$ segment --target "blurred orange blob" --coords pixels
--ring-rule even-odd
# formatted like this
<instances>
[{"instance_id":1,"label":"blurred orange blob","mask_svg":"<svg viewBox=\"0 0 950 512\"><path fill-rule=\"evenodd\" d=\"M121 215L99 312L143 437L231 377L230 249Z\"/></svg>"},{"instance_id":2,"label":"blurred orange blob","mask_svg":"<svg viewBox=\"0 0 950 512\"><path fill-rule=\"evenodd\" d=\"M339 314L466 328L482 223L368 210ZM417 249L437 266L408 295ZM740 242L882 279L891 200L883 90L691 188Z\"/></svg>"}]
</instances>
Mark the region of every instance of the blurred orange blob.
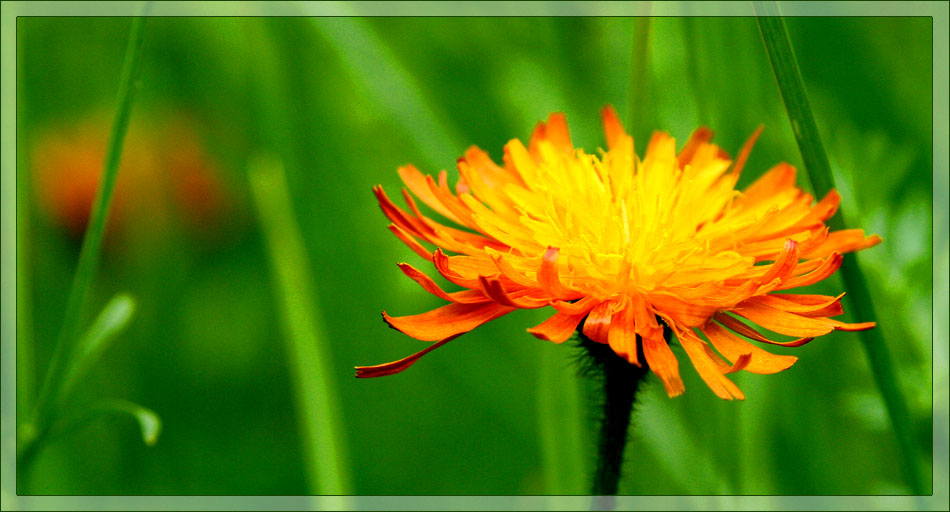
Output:
<instances>
[{"instance_id":1,"label":"blurred orange blob","mask_svg":"<svg viewBox=\"0 0 950 512\"><path fill-rule=\"evenodd\" d=\"M177 113L148 112L134 116L126 138L107 226L107 234L129 229L166 231L173 222L202 233L213 232L227 219L233 201L221 178L219 168L200 141L198 125L190 117ZM54 125L37 137L32 151L33 175L38 205L51 222L61 227L71 236L78 239L84 233L99 185L111 123L108 115L92 114L78 121Z\"/></svg>"}]
</instances>

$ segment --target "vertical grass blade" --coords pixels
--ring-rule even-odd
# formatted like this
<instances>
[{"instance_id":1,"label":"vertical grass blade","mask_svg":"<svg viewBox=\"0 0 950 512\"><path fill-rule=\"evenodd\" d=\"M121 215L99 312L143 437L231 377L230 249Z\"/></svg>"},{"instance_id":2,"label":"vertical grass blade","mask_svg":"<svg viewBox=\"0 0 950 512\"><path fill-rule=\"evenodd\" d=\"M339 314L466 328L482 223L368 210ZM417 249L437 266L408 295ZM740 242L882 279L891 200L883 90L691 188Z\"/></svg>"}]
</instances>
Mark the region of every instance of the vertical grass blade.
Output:
<instances>
[{"instance_id":1,"label":"vertical grass blade","mask_svg":"<svg viewBox=\"0 0 950 512\"><path fill-rule=\"evenodd\" d=\"M107 147L102 174L83 240L76 272L68 298L64 318L37 403L37 424L42 429L49 414L50 399L54 394L62 376L62 369L70 353L74 339L79 330L92 282L100 260L102 239L121 159L125 138L128 128L136 85L136 79L141 59L145 18L140 16L132 19L130 35L123 63L118 91L117 107Z\"/></svg>"},{"instance_id":2,"label":"vertical grass blade","mask_svg":"<svg viewBox=\"0 0 950 512\"><path fill-rule=\"evenodd\" d=\"M823 196L835 187L833 175L812 113L794 51L784 22L774 2L754 2L758 25L777 81L806 170L816 196ZM915 495L925 494L925 487L918 463L918 452L906 403L898 387L891 358L879 328L860 332L862 343L867 353L875 380L884 399L902 456L907 483ZM847 254L841 269L853 313L861 321L871 321L876 319L870 293L866 281L854 254ZM827 222L833 230L844 229L845 223L842 211Z\"/></svg>"},{"instance_id":3,"label":"vertical grass blade","mask_svg":"<svg viewBox=\"0 0 950 512\"><path fill-rule=\"evenodd\" d=\"M333 503L323 503L331 509L348 509L346 495L350 494L350 473L337 395L332 380L328 339L324 331L302 237L292 212L291 201L281 162L271 159L260 158L250 163L249 176L252 194L266 242L272 269L274 291L281 313L281 324L292 374L305 453L310 491L322 495L338 495L339 499Z\"/></svg>"},{"instance_id":4,"label":"vertical grass blade","mask_svg":"<svg viewBox=\"0 0 950 512\"><path fill-rule=\"evenodd\" d=\"M647 103L649 96L650 78L648 74L650 51L651 17L635 17L633 21L633 39L631 61L630 80L628 86L628 94L627 117L631 133L636 141L640 137L645 137L652 128L649 123L653 110L648 107Z\"/></svg>"},{"instance_id":5,"label":"vertical grass blade","mask_svg":"<svg viewBox=\"0 0 950 512\"><path fill-rule=\"evenodd\" d=\"M559 355L568 352L563 350L543 350L539 368L538 389L537 393L539 430L544 480L544 492L549 495L586 494L587 463L584 456L583 413L579 383L570 366L570 359ZM543 347L548 349L565 347Z\"/></svg>"}]
</instances>

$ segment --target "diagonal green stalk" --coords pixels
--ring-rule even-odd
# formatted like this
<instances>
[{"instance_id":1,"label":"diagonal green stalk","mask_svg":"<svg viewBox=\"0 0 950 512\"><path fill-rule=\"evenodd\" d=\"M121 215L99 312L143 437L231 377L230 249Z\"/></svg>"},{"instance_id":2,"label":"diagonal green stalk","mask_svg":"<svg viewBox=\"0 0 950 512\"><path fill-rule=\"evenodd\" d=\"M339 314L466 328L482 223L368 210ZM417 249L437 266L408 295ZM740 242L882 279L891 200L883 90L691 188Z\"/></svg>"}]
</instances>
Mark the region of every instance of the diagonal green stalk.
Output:
<instances>
[{"instance_id":1,"label":"diagonal green stalk","mask_svg":"<svg viewBox=\"0 0 950 512\"><path fill-rule=\"evenodd\" d=\"M129 40L124 59L118 91L117 107L108 143L102 174L81 247L77 268L68 298L63 323L60 329L53 355L37 401L36 426L43 429L51 412L51 401L61 380L63 367L69 358L73 343L79 330L101 254L102 239L114 190L129 122L142 50L144 17L136 17L132 20Z\"/></svg>"},{"instance_id":2,"label":"diagonal green stalk","mask_svg":"<svg viewBox=\"0 0 950 512\"><path fill-rule=\"evenodd\" d=\"M303 240L293 214L291 200L280 161L263 159L252 162L249 168L251 190L267 245L272 270L274 291L281 309L281 322L294 384L298 415L306 454L309 487L311 492L323 495L337 495L339 499L328 508L347 508L346 495L350 494L350 474L338 397L334 386L328 338L325 333L312 285L313 277L308 265Z\"/></svg>"},{"instance_id":3,"label":"diagonal green stalk","mask_svg":"<svg viewBox=\"0 0 950 512\"><path fill-rule=\"evenodd\" d=\"M774 2L754 2L758 23L801 154L806 171L816 195L822 197L836 186L807 96L799 68L785 24ZM893 371L894 366L880 329L860 331L861 340L867 354L875 380L884 399L900 450L907 482L914 494L924 494L925 485L917 461L917 450L909 412ZM841 270L855 316L862 321L874 321L876 317L865 278L854 254L846 254ZM833 230L843 229L846 223L841 211L827 222Z\"/></svg>"}]
</instances>

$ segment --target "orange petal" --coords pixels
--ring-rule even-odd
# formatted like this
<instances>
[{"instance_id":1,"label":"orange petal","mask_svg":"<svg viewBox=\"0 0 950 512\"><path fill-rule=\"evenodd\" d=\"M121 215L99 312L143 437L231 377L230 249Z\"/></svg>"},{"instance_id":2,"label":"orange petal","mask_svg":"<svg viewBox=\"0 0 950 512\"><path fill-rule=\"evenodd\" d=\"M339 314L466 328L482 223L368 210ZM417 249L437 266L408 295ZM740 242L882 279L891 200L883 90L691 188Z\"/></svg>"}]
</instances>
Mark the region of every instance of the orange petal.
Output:
<instances>
[{"instance_id":1,"label":"orange petal","mask_svg":"<svg viewBox=\"0 0 950 512\"><path fill-rule=\"evenodd\" d=\"M677 335L683 347L697 371L713 392L722 399L731 400L735 398L743 400L744 396L740 389L722 373L714 361L703 349L704 342L693 334L690 329L678 329Z\"/></svg>"},{"instance_id":2,"label":"orange petal","mask_svg":"<svg viewBox=\"0 0 950 512\"><path fill-rule=\"evenodd\" d=\"M764 129L764 125L760 125L746 141L740 151L735 162L732 173L735 181L737 181L756 141Z\"/></svg>"},{"instance_id":3,"label":"orange petal","mask_svg":"<svg viewBox=\"0 0 950 512\"><path fill-rule=\"evenodd\" d=\"M777 289L781 290L810 285L825 279L833 274L841 265L842 261L842 257L840 253L834 253L830 256L822 261L821 265L813 271L803 275L792 277L782 282Z\"/></svg>"},{"instance_id":4,"label":"orange petal","mask_svg":"<svg viewBox=\"0 0 950 512\"><path fill-rule=\"evenodd\" d=\"M438 297L451 302L460 303L468 303L485 302L487 297L485 294L478 290L464 290L459 292L447 293L432 279L427 275L407 263L399 263L399 267L405 274L419 284L424 289L430 293Z\"/></svg>"},{"instance_id":5,"label":"orange petal","mask_svg":"<svg viewBox=\"0 0 950 512\"><path fill-rule=\"evenodd\" d=\"M792 166L784 162L775 166L759 178L743 191L744 196L741 201L737 201L737 204L741 203L752 204L773 197L775 193L781 191L794 187L796 174L796 169Z\"/></svg>"},{"instance_id":6,"label":"orange petal","mask_svg":"<svg viewBox=\"0 0 950 512\"><path fill-rule=\"evenodd\" d=\"M513 282L526 287L537 287L537 282L529 278L521 272L516 269L500 254L493 253L491 249L488 249L487 252L501 273L507 278Z\"/></svg>"},{"instance_id":7,"label":"orange petal","mask_svg":"<svg viewBox=\"0 0 950 512\"><path fill-rule=\"evenodd\" d=\"M573 302L561 301L552 301L551 305L560 312L573 315L582 313L585 314L601 302L601 301L591 296L587 296Z\"/></svg>"},{"instance_id":8,"label":"orange petal","mask_svg":"<svg viewBox=\"0 0 950 512\"><path fill-rule=\"evenodd\" d=\"M778 333L793 336L818 336L831 332L834 328L827 320L805 317L779 309L767 306L753 300L749 300L741 303L730 311L752 321L761 326Z\"/></svg>"},{"instance_id":9,"label":"orange petal","mask_svg":"<svg viewBox=\"0 0 950 512\"><path fill-rule=\"evenodd\" d=\"M825 320L833 325L835 329L850 332L867 330L876 326L876 322L850 323L850 324L827 318Z\"/></svg>"},{"instance_id":10,"label":"orange petal","mask_svg":"<svg viewBox=\"0 0 950 512\"><path fill-rule=\"evenodd\" d=\"M586 313L576 314L569 314L558 312L539 325L528 329L528 332L540 339L557 343L561 343L569 339L576 330L577 326L586 315Z\"/></svg>"},{"instance_id":11,"label":"orange petal","mask_svg":"<svg viewBox=\"0 0 950 512\"><path fill-rule=\"evenodd\" d=\"M719 352L729 360L736 361L744 355L750 355L750 360L745 367L746 371L759 374L771 374L787 369L797 361L797 357L784 355L774 355L751 344L714 322L709 322L701 329Z\"/></svg>"},{"instance_id":12,"label":"orange petal","mask_svg":"<svg viewBox=\"0 0 950 512\"><path fill-rule=\"evenodd\" d=\"M608 343L615 353L626 359L632 364L639 366L641 365L638 359L637 338L635 327L634 309L631 307L626 307L621 310L613 314L610 323L608 335Z\"/></svg>"},{"instance_id":13,"label":"orange petal","mask_svg":"<svg viewBox=\"0 0 950 512\"><path fill-rule=\"evenodd\" d=\"M820 244L809 249L804 255L806 257L820 257L823 255L836 252L839 253L847 253L865 249L878 244L882 241L881 237L877 235L873 235L866 237L863 230L859 229L849 229L829 233L826 239Z\"/></svg>"},{"instance_id":14,"label":"orange petal","mask_svg":"<svg viewBox=\"0 0 950 512\"><path fill-rule=\"evenodd\" d=\"M559 249L555 247L548 247L544 254L541 267L538 272L538 280L540 287L554 297L568 300L577 298L578 293L563 286L559 279L557 262L559 254Z\"/></svg>"},{"instance_id":15,"label":"orange petal","mask_svg":"<svg viewBox=\"0 0 950 512\"><path fill-rule=\"evenodd\" d=\"M792 347L799 347L812 341L815 337L806 337L786 342L778 342L766 338L757 331L736 318L718 312L714 317L719 323L737 333L760 342L770 344Z\"/></svg>"},{"instance_id":16,"label":"orange petal","mask_svg":"<svg viewBox=\"0 0 950 512\"><path fill-rule=\"evenodd\" d=\"M791 239L787 239L781 253L774 263L762 277L760 282L765 283L769 283L774 279L780 279L782 282L790 276L798 264L798 250L797 243Z\"/></svg>"},{"instance_id":17,"label":"orange petal","mask_svg":"<svg viewBox=\"0 0 950 512\"><path fill-rule=\"evenodd\" d=\"M391 317L384 310L382 314L385 321L392 327L414 338L425 341L435 341L466 332L510 312L516 308L501 306L492 302L461 304L457 303L444 306L422 314L397 317Z\"/></svg>"},{"instance_id":18,"label":"orange petal","mask_svg":"<svg viewBox=\"0 0 950 512\"><path fill-rule=\"evenodd\" d=\"M631 305L634 309L635 329L640 334L645 358L648 366L661 380L669 396L674 397L683 393L685 388L678 370L678 363L663 334L663 329L659 327L653 314L645 304L642 297L635 295L631 298Z\"/></svg>"},{"instance_id":19,"label":"orange petal","mask_svg":"<svg viewBox=\"0 0 950 512\"><path fill-rule=\"evenodd\" d=\"M562 113L556 112L549 115L544 131L546 139L555 145L559 151L567 153L573 153L574 148L570 136L568 126L566 120L566 116Z\"/></svg>"},{"instance_id":20,"label":"orange petal","mask_svg":"<svg viewBox=\"0 0 950 512\"><path fill-rule=\"evenodd\" d=\"M770 294L749 298L765 305L809 317L827 317L841 315L843 311L840 300L844 293L836 297L783 294Z\"/></svg>"},{"instance_id":21,"label":"orange petal","mask_svg":"<svg viewBox=\"0 0 950 512\"><path fill-rule=\"evenodd\" d=\"M609 301L605 301L593 308L588 315L583 328L583 334L590 339L599 343L608 343L608 334L611 323L611 319L613 312L614 303Z\"/></svg>"},{"instance_id":22,"label":"orange petal","mask_svg":"<svg viewBox=\"0 0 950 512\"><path fill-rule=\"evenodd\" d=\"M616 112L612 106L607 105L601 111L608 148L611 149L617 146L622 138L627 136L625 131Z\"/></svg>"},{"instance_id":23,"label":"orange petal","mask_svg":"<svg viewBox=\"0 0 950 512\"><path fill-rule=\"evenodd\" d=\"M751 353L745 353L738 356L735 363L729 363L713 350L708 344L704 343L702 347L707 356L714 362L719 369L721 373L726 374L735 373L744 369L745 369L751 360Z\"/></svg>"},{"instance_id":24,"label":"orange petal","mask_svg":"<svg viewBox=\"0 0 950 512\"><path fill-rule=\"evenodd\" d=\"M399 239L420 256L429 261L432 261L432 253L426 249L410 234L402 228L392 222L388 227Z\"/></svg>"},{"instance_id":25,"label":"orange petal","mask_svg":"<svg viewBox=\"0 0 950 512\"><path fill-rule=\"evenodd\" d=\"M384 364L372 366L356 366L356 378L372 378L390 375L402 372L413 364L424 355L458 337L460 334L449 337L438 342L417 353L396 361Z\"/></svg>"},{"instance_id":26,"label":"orange petal","mask_svg":"<svg viewBox=\"0 0 950 512\"><path fill-rule=\"evenodd\" d=\"M694 131L678 155L679 168L683 168L690 163L700 146L709 142L712 138L714 134L712 130L702 125Z\"/></svg>"},{"instance_id":27,"label":"orange petal","mask_svg":"<svg viewBox=\"0 0 950 512\"><path fill-rule=\"evenodd\" d=\"M548 305L548 300L543 300L518 298L511 295L506 291L502 283L497 279L490 279L484 276L479 276L479 282L481 286L481 290L490 298L500 305L523 309L530 309L539 308Z\"/></svg>"},{"instance_id":28,"label":"orange petal","mask_svg":"<svg viewBox=\"0 0 950 512\"><path fill-rule=\"evenodd\" d=\"M428 206L445 217L457 223L462 224L461 220L444 206L432 192L428 185L426 177L414 166L410 164L405 166L399 167L397 171L401 178L408 188Z\"/></svg>"}]
</instances>

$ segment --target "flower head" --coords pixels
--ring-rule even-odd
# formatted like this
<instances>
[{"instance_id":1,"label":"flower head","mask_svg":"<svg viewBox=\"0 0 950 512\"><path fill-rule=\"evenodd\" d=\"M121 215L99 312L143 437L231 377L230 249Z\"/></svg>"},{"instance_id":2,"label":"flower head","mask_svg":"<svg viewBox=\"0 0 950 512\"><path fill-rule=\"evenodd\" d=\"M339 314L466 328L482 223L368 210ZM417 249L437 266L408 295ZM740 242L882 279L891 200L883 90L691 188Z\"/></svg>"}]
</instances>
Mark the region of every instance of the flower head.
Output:
<instances>
[{"instance_id":1,"label":"flower head","mask_svg":"<svg viewBox=\"0 0 950 512\"><path fill-rule=\"evenodd\" d=\"M556 112L535 128L528 147L514 139L504 147L504 165L496 165L483 150L471 146L458 161L459 180L452 192L444 170L434 179L410 165L400 168L408 211L394 204L379 185L374 190L385 215L391 220L390 231L432 265L441 276L465 290L448 293L426 274L404 262L399 268L425 290L451 303L423 314L395 317L383 312L385 322L415 339L440 342L401 361L356 369L361 378L400 372L426 353L460 335L516 309L554 307L553 316L527 331L538 338L561 344L578 329L591 340L606 344L634 365L647 365L662 381L671 398L684 392L677 359L664 336L664 323L676 336L690 361L712 390L723 399L743 398L742 392L725 375L740 370L763 374L786 370L797 358L771 354L746 340L795 347L831 331L871 329L873 323L847 324L831 318L843 313L839 296L774 293L823 281L841 266L841 253L871 247L881 240L860 230L830 231L823 222L834 214L841 198L834 190L818 202L795 186L795 168L781 162L741 192L734 188L760 128L747 142L735 160L711 142L712 131L698 128L678 152L669 134L655 132L641 161L613 109L607 106L602 113L609 151L592 155L573 147L564 116ZM467 230L439 223L421 212L412 194L440 215ZM771 340L746 322L799 339L783 342ZM432 252L422 242L436 246Z\"/></svg>"}]
</instances>

